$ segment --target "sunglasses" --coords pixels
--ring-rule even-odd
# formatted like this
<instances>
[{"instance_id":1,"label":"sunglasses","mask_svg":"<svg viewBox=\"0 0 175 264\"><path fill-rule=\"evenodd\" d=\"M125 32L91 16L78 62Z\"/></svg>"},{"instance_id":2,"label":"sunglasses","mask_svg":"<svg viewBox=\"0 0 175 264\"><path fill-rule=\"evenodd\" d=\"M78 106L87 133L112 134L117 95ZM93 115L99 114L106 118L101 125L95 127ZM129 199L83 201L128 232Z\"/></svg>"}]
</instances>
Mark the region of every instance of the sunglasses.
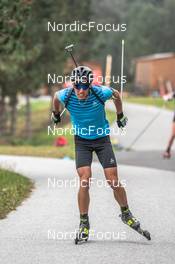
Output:
<instances>
[{"instance_id":1,"label":"sunglasses","mask_svg":"<svg viewBox=\"0 0 175 264\"><path fill-rule=\"evenodd\" d=\"M89 87L89 83L79 83L75 84L76 89L81 90L79 89L87 90Z\"/></svg>"}]
</instances>

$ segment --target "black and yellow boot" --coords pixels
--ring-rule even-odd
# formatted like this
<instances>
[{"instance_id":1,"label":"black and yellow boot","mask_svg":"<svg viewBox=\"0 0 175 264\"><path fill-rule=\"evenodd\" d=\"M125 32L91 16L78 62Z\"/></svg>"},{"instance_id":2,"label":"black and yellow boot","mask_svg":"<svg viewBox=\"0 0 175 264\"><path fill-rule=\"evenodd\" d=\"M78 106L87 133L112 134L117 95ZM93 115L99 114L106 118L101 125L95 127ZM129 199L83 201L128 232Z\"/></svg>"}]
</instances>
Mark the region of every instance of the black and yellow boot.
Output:
<instances>
[{"instance_id":1,"label":"black and yellow boot","mask_svg":"<svg viewBox=\"0 0 175 264\"><path fill-rule=\"evenodd\" d=\"M140 223L132 214L128 207L121 207L121 212L122 212L120 216L122 221L129 226L134 229L138 229L136 228L140 227Z\"/></svg>"},{"instance_id":2,"label":"black and yellow boot","mask_svg":"<svg viewBox=\"0 0 175 264\"><path fill-rule=\"evenodd\" d=\"M123 212L119 215L121 218L121 219L123 222L124 223L136 231L141 235L145 237L146 239L151 240L151 236L150 234L147 230L143 230L140 226L140 222L134 217L128 207L121 207L121 212Z\"/></svg>"},{"instance_id":3,"label":"black and yellow boot","mask_svg":"<svg viewBox=\"0 0 175 264\"><path fill-rule=\"evenodd\" d=\"M80 222L79 229L76 235L75 244L79 243L77 242L87 241L89 237L89 231L90 227L88 215L86 214L82 214L84 215L80 215Z\"/></svg>"}]
</instances>

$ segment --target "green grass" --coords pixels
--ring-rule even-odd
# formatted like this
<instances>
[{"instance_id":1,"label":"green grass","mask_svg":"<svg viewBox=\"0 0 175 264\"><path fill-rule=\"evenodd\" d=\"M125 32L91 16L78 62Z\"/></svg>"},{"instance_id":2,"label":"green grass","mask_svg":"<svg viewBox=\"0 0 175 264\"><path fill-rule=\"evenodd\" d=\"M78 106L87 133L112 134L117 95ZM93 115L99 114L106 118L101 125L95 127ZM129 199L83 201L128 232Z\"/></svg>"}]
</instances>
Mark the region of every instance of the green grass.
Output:
<instances>
[{"instance_id":1,"label":"green grass","mask_svg":"<svg viewBox=\"0 0 175 264\"><path fill-rule=\"evenodd\" d=\"M31 103L31 114L32 132L33 138L37 132L39 132L46 127L49 123L50 122L49 117L50 106L50 102L40 101L36 101ZM19 142L20 146L22 144L26 144L25 128L25 108L23 107L18 111L17 126L17 132L16 139L20 139ZM27 144L31 144L31 142L28 142Z\"/></svg>"},{"instance_id":2,"label":"green grass","mask_svg":"<svg viewBox=\"0 0 175 264\"><path fill-rule=\"evenodd\" d=\"M10 155L29 156L43 157L56 158L63 158L66 156L71 157L69 158L74 158L74 147L71 147L71 145L63 146L64 147L46 146L33 146L29 145L25 146L11 146L3 145L5 146L0 146L0 154L5 155Z\"/></svg>"},{"instance_id":3,"label":"green grass","mask_svg":"<svg viewBox=\"0 0 175 264\"><path fill-rule=\"evenodd\" d=\"M0 219L1 219L5 218L8 213L13 210L15 210L18 205L20 205L23 200L28 197L33 187L33 183L27 178L19 174L11 172L6 170L0 169Z\"/></svg>"},{"instance_id":4,"label":"green grass","mask_svg":"<svg viewBox=\"0 0 175 264\"><path fill-rule=\"evenodd\" d=\"M117 120L116 112L110 110L106 110L106 115L107 119L109 122L111 124Z\"/></svg>"},{"instance_id":5,"label":"green grass","mask_svg":"<svg viewBox=\"0 0 175 264\"><path fill-rule=\"evenodd\" d=\"M164 102L165 101L161 98L145 97L129 97L124 99L125 102L133 103L146 105L155 106L160 108L164 106L166 108L164 109L170 110L174 110L175 106L175 105L174 101Z\"/></svg>"},{"instance_id":6,"label":"green grass","mask_svg":"<svg viewBox=\"0 0 175 264\"><path fill-rule=\"evenodd\" d=\"M23 130L24 116L24 112L23 108L20 110L19 115L20 122L18 128L18 133L16 137L10 140L9 144L0 145L0 154L20 155L33 156L49 157L58 158L62 158L68 155L70 158L74 158L74 140L73 136L68 133L65 136L68 142L68 145L63 147L54 147L54 141L58 135L51 135L53 134L48 135L48 121L47 123L49 110L50 105L49 102L44 102L43 104L40 102L33 102L32 105L32 109L33 117L32 115L33 136L29 139L25 139L23 135ZM106 110L107 118L111 124L113 122L116 120L116 113L112 111ZM64 115L64 118L68 123L61 125L65 128L67 127L71 127L68 115Z\"/></svg>"},{"instance_id":7,"label":"green grass","mask_svg":"<svg viewBox=\"0 0 175 264\"><path fill-rule=\"evenodd\" d=\"M49 118L50 102L36 101L31 103L32 109L32 125L33 133L30 139L25 139L24 128L24 115L25 117L24 109L26 108L22 107L19 111L18 116L18 126L17 133L16 137L4 139L1 141L6 143L4 144L0 144L0 154L20 155L33 156L60 158L67 156L74 159L74 143L73 136L67 134L66 137L69 145L62 147L55 147L54 142L57 136L57 135L53 136L53 135L48 136L47 129L48 125L50 125ZM157 106L158 107L162 107L164 103L161 98L143 97L129 97L125 99L126 102ZM112 111L106 110L107 118L110 124L116 120L116 113ZM69 120L69 116L65 113L63 118L66 122L60 125L63 127L67 127L70 126ZM165 103L165 107L170 110L174 110L174 101Z\"/></svg>"}]
</instances>

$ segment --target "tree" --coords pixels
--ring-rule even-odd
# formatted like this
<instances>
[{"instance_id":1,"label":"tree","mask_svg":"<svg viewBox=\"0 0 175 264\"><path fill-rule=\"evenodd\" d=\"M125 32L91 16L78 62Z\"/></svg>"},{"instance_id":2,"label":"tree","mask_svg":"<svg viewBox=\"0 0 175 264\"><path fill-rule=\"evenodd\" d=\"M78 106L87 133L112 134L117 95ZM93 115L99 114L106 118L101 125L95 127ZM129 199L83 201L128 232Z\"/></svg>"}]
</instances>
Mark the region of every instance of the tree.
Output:
<instances>
[{"instance_id":1,"label":"tree","mask_svg":"<svg viewBox=\"0 0 175 264\"><path fill-rule=\"evenodd\" d=\"M94 15L91 18L101 22L108 23L109 21L112 23L127 23L127 32L115 33L103 32L97 35L94 43L94 47L96 50L96 58L101 61L109 52L113 55L113 75L120 71L120 54L121 52L120 47L121 39L125 38L125 73L128 75L129 79L133 78L130 70L132 61L135 57L152 54L152 53L167 52L175 52L174 42L175 44L175 17L173 11L175 8L175 0L150 0L146 1L142 0L122 0L124 1L116 0L117 1L109 0L103 0L98 4L98 0L93 0ZM102 56L99 55L99 46L101 49Z\"/></svg>"},{"instance_id":2,"label":"tree","mask_svg":"<svg viewBox=\"0 0 175 264\"><path fill-rule=\"evenodd\" d=\"M31 1L23 1L17 0L12 2L7 0L3 0L0 4L1 17L0 20L0 51L1 57L0 70L1 74L0 83L1 105L0 109L1 113L0 114L3 118L1 118L2 124L1 122L1 127L4 131L5 120L4 115L5 117L5 108L4 99L6 95L10 95L11 117L11 129L10 129L12 136L15 132L16 124L16 115L17 93L17 89L14 82L19 70L20 61L21 57L20 52L21 46L21 42L20 40L25 28L26 21L30 13L30 7Z\"/></svg>"},{"instance_id":3,"label":"tree","mask_svg":"<svg viewBox=\"0 0 175 264\"><path fill-rule=\"evenodd\" d=\"M88 21L90 16L90 2L80 2L76 0L72 1L68 0L63 1L59 0L41 0L39 1L15 0L12 5L9 0L3 0L0 5L0 8L3 14L0 24L1 33L0 50L2 56L2 60L0 64L0 72L2 73L0 78L1 100L3 101L6 95L10 97L11 115L11 133L15 134L17 94L21 92L26 95L27 100L26 109L26 136L31 137L31 122L30 95L35 91L43 84L47 85L51 94L51 85L47 84L47 73L57 73L62 76L64 72L64 67L68 57L64 50L65 45L71 42L83 42L85 47L78 50L79 59L90 54L90 49L88 49L88 45L90 45L91 41L89 32L82 34L79 32L74 33L68 32L47 32L47 21L54 21L57 23L71 23L75 20ZM0 112L4 111L4 107L0 107Z\"/></svg>"}]
</instances>

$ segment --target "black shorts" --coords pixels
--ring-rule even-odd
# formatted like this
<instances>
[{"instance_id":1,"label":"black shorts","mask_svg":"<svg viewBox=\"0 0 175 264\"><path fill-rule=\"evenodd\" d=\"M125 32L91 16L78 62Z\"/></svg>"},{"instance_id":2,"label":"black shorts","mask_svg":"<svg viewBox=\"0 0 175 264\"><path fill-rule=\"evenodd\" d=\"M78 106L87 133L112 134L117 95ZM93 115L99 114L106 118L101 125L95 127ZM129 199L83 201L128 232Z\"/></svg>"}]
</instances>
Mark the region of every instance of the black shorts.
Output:
<instances>
[{"instance_id":1,"label":"black shorts","mask_svg":"<svg viewBox=\"0 0 175 264\"><path fill-rule=\"evenodd\" d=\"M107 136L100 138L91 140L82 138L76 135L74 139L75 139L75 148L76 164L76 168L82 167L85 166L91 166L93 156L93 152L94 150L100 162L104 169L105 168L116 167L117 165L116 159L113 151L109 136Z\"/></svg>"}]
</instances>

